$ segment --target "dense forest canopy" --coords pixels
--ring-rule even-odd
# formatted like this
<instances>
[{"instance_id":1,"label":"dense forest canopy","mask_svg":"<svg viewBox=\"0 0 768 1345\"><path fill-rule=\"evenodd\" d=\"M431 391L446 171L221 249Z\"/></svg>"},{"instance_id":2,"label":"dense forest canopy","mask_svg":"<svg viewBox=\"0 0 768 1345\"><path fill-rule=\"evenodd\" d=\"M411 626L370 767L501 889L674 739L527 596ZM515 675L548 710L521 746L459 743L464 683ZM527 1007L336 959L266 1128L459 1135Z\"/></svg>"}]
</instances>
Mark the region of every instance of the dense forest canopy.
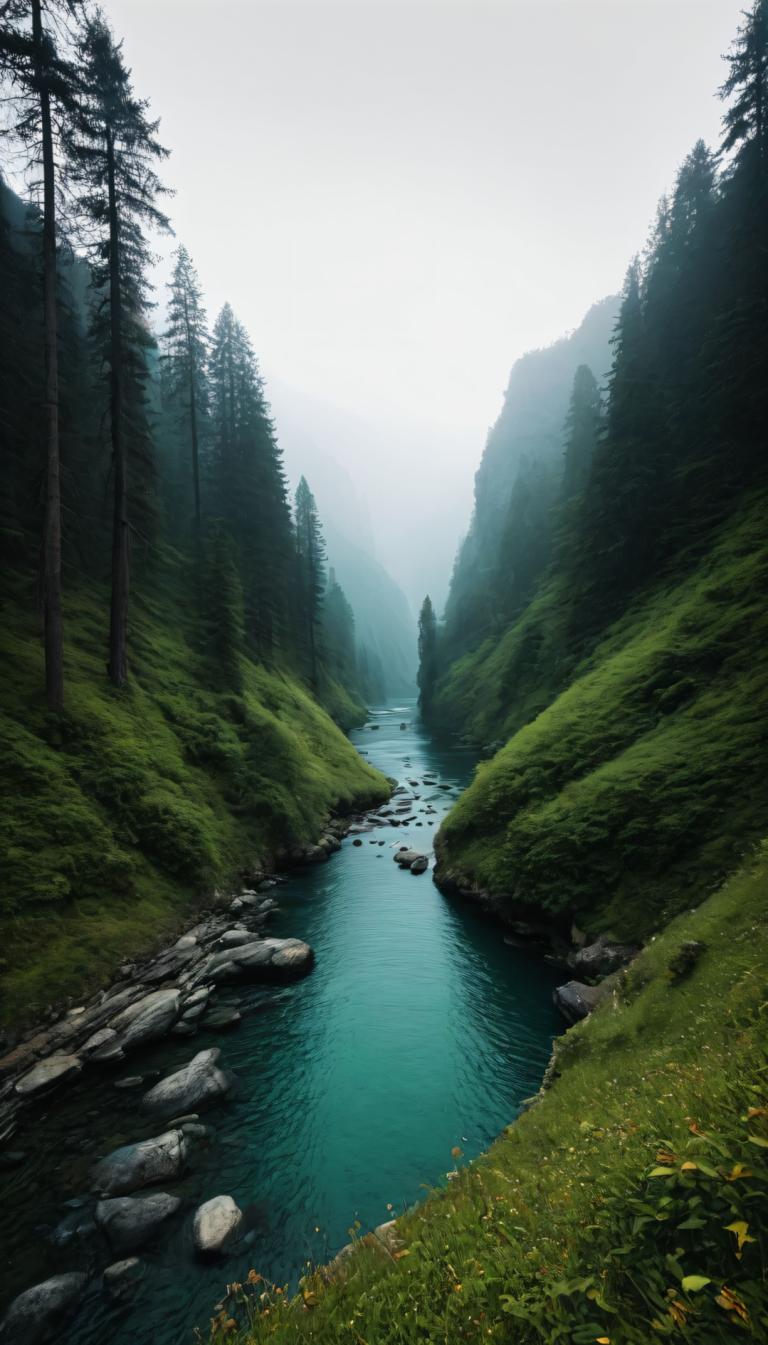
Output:
<instances>
[{"instance_id":1,"label":"dense forest canopy","mask_svg":"<svg viewBox=\"0 0 768 1345\"><path fill-rule=\"evenodd\" d=\"M474 516L456 563L439 644L441 672L489 637L499 638L546 583L556 583L567 615L567 643L584 648L629 599L723 520L738 495L765 475L766 321L768 274L764 239L768 188L768 134L765 123L766 75L766 7L759 2L750 13L728 58L728 75L719 93L725 104L723 141L715 152L698 140L680 167L670 195L661 200L647 246L629 266L620 300L606 299L591 310L578 330L549 349L525 355L513 368L501 414L489 437L476 479Z\"/></svg>"},{"instance_id":2,"label":"dense forest canopy","mask_svg":"<svg viewBox=\"0 0 768 1345\"><path fill-rule=\"evenodd\" d=\"M131 73L102 13L83 4L13 2L3 8L2 62L10 112L4 140L15 165L25 158L32 183L44 172L42 203L26 207L1 183L0 248L4 296L2 457L2 544L5 563L39 587L44 614L48 701L54 711L66 705L66 636L61 593L83 581L110 582L108 676L119 687L130 672L131 591L153 585L168 546L188 557L188 600L198 613L201 646L237 687L240 653L297 670L319 692L338 675L354 696L381 697L386 689L382 654L354 637L354 615L323 565L312 559L308 578L302 488L293 516L276 431L249 336L228 302L209 327L201 281L183 243L179 244L166 298L152 293L152 232L170 229L160 174L165 154L147 104L133 89ZM154 312L162 299L167 317L156 335Z\"/></svg>"}]
</instances>

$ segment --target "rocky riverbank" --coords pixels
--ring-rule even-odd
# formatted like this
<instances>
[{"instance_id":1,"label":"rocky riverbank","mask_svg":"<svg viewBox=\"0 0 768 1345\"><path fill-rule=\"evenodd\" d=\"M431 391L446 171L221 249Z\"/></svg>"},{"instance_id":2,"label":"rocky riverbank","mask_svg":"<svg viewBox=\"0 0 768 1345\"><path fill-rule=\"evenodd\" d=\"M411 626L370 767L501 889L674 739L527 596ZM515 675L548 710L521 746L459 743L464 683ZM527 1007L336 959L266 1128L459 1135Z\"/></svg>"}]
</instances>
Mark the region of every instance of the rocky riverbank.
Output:
<instances>
[{"instance_id":1,"label":"rocky riverbank","mask_svg":"<svg viewBox=\"0 0 768 1345\"><path fill-rule=\"evenodd\" d=\"M281 871L326 861L339 847L347 832L366 825L366 814L355 814L330 820L317 843L280 852L262 866L251 865L243 874L241 886L225 894L214 893L214 905L171 945L143 961L121 964L110 986L60 1013L52 1009L48 1021L13 1039L5 1033L6 1052L0 1059L0 1165L14 1164L13 1138L26 1107L79 1077L84 1071L114 1067L143 1046L168 1035L192 1037L199 1025L222 1030L237 1023L236 1012L216 1007L216 987L239 981L282 981L307 973L312 967L313 951L299 939L277 940L264 937L263 929L277 905L276 894L284 879Z\"/></svg>"},{"instance_id":2,"label":"rocky riverbank","mask_svg":"<svg viewBox=\"0 0 768 1345\"><path fill-rule=\"evenodd\" d=\"M91 1169L91 1196L72 1198L72 1209L53 1232L52 1241L63 1248L75 1240L89 1249L90 1274L65 1271L23 1292L9 1307L0 1327L0 1340L16 1340L20 1322L29 1341L44 1341L76 1311L84 1292L98 1287L112 1299L132 1294L142 1277L144 1268L136 1253L160 1236L182 1207L179 1197L148 1188L179 1180L210 1136L198 1113L231 1095L237 1081L220 1067L217 1048L197 1052L180 1068L158 1080L155 1072L141 1074L141 1052L164 1038L193 1038L199 1030L230 1030L242 1020L230 991L239 983L284 984L310 973L314 962L314 950L300 938L269 938L265 927L278 906L277 896L285 877L278 871L327 861L350 830L367 826L365 813L330 820L318 843L276 855L269 867L250 867L238 889L217 896L215 905L171 945L143 962L122 964L111 986L21 1037L0 1060L0 1167L11 1169L24 1165L35 1105L50 1106L51 1100L84 1075L116 1075L114 1087L136 1091L143 1120L155 1117L166 1126L156 1135L119 1148L99 1159ZM229 1195L213 1194L194 1214L191 1243L200 1256L222 1254L248 1238L242 1214ZM220 987L227 987L227 1005L216 1002Z\"/></svg>"}]
</instances>

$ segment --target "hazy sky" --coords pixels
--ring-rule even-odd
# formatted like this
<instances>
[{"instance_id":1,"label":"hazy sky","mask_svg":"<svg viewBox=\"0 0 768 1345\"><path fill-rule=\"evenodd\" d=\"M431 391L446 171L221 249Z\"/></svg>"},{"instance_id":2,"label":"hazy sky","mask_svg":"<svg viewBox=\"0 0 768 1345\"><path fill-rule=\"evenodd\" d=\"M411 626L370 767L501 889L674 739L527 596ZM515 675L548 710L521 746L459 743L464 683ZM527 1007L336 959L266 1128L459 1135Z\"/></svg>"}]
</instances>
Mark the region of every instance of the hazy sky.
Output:
<instances>
[{"instance_id":1,"label":"hazy sky","mask_svg":"<svg viewBox=\"0 0 768 1345\"><path fill-rule=\"evenodd\" d=\"M291 388L337 408L311 426L321 447L346 465L368 502L381 557L413 597L446 581L452 555L469 515L472 477L515 357L577 325L590 303L619 287L630 255L643 244L656 202L695 138L717 139L720 109L714 96L744 0L507 0L503 3L436 0L331 0L106 0L105 8L124 44L138 92L149 98L172 156L165 176L177 193L170 207L176 231L196 260L212 316L227 298L249 329L278 409ZM349 414L349 433L338 432L339 411Z\"/></svg>"}]
</instances>

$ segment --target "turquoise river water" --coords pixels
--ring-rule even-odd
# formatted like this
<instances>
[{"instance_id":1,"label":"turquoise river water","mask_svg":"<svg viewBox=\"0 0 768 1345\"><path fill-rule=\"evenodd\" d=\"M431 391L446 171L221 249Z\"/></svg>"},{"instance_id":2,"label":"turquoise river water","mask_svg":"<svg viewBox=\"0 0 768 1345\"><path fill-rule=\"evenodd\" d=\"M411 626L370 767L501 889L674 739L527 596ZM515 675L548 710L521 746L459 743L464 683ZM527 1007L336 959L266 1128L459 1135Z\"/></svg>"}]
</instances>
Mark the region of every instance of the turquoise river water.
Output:
<instances>
[{"instance_id":1,"label":"turquoise river water","mask_svg":"<svg viewBox=\"0 0 768 1345\"><path fill-rule=\"evenodd\" d=\"M352 739L374 765L406 785L419 826L379 826L354 845L350 836L330 862L298 872L276 894L281 904L268 933L308 940L317 956L310 976L291 987L237 989L244 1021L229 1035L200 1031L192 1041L175 1039L144 1051L124 1073L177 1068L204 1046L221 1046L223 1066L236 1074L239 1086L234 1099L204 1114L213 1136L182 1183L166 1188L185 1197L185 1210L144 1255L147 1273L132 1303L112 1306L100 1289L98 1273L73 1324L57 1336L57 1345L184 1345L197 1325L204 1328L226 1281L244 1278L251 1266L278 1283L294 1282L308 1261L327 1261L348 1239L353 1220L368 1229L422 1197L426 1188L445 1180L455 1144L470 1158L482 1152L538 1087L560 1024L551 1001L556 975L540 958L504 944L501 929L466 905L449 902L434 886L429 873L415 878L392 862L393 851L405 843L428 850L441 817L471 777L475 758L463 748L437 742L419 727L412 702L382 707ZM51 1246L50 1232L68 1212L64 1202L87 1195L89 1166L115 1146L158 1132L158 1126L140 1115L137 1096L114 1088L114 1079L91 1075L55 1102L16 1143L29 1154L24 1166L3 1175L0 1214L4 1298L61 1269L85 1266L93 1252L75 1242L64 1249ZM202 1265L192 1254L189 1225L196 1203L227 1192L247 1211L251 1245L221 1262Z\"/></svg>"}]
</instances>

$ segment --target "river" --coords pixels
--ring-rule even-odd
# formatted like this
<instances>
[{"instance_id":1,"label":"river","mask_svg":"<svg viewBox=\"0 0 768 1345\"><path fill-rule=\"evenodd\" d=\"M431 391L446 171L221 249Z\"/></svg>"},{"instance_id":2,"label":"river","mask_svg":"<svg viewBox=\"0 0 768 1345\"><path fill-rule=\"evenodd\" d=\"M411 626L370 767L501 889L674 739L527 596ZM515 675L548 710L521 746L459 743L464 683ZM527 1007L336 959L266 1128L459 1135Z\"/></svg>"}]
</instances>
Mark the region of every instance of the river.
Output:
<instances>
[{"instance_id":1,"label":"river","mask_svg":"<svg viewBox=\"0 0 768 1345\"><path fill-rule=\"evenodd\" d=\"M226 1035L201 1030L193 1040L170 1039L143 1052L121 1074L178 1068L199 1048L221 1046L223 1064L240 1082L234 1099L204 1114L214 1134L184 1182L169 1188L186 1199L185 1212L144 1254L146 1275L132 1304L110 1305L96 1277L74 1325L57 1335L57 1345L178 1345L191 1340L194 1325L205 1326L226 1281L243 1278L251 1267L280 1284L294 1282L308 1261L326 1261L346 1242L354 1220L369 1229L417 1200L452 1168L454 1145L470 1158L482 1151L538 1087L560 1024L550 999L556 975L541 959L505 944L500 929L471 909L445 900L427 875L413 876L391 860L399 845L428 850L441 817L471 777L474 759L468 750L433 740L417 723L413 702L381 707L352 739L374 765L406 785L419 826L381 826L345 843L329 862L296 873L277 893L280 905L268 932L307 940L316 952L316 967L306 979L290 987L236 989L245 1009L241 1026ZM89 1243L75 1239L64 1249L51 1247L50 1232L68 1212L63 1202L88 1195L88 1169L99 1155L163 1128L139 1115L138 1094L116 1089L112 1076L88 1079L49 1103L48 1115L34 1114L31 1130L14 1144L29 1154L24 1166L3 1175L0 1223L5 1285L11 1294L57 1271L87 1264ZM223 1262L203 1265L192 1256L188 1223L197 1202L228 1192L248 1214L250 1245Z\"/></svg>"}]
</instances>

